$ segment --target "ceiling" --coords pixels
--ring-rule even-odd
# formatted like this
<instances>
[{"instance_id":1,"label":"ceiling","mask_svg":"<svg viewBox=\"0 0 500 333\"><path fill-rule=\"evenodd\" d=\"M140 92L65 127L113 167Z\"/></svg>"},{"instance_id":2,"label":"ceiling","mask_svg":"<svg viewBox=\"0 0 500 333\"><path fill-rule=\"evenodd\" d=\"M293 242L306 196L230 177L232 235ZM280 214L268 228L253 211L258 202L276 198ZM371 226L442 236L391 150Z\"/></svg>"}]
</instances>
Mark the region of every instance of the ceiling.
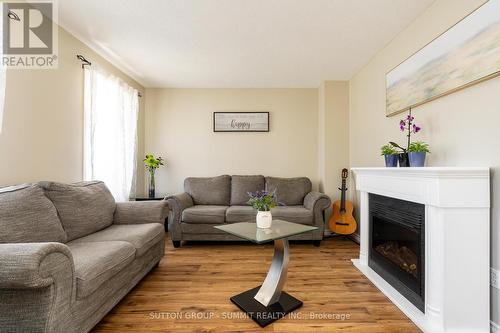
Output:
<instances>
[{"instance_id":1,"label":"ceiling","mask_svg":"<svg viewBox=\"0 0 500 333\"><path fill-rule=\"evenodd\" d=\"M65 0L59 2L59 19L61 26L86 43L146 87L239 88L301 87L318 87L322 80L348 80L381 49L435 0L146 0Z\"/></svg>"}]
</instances>

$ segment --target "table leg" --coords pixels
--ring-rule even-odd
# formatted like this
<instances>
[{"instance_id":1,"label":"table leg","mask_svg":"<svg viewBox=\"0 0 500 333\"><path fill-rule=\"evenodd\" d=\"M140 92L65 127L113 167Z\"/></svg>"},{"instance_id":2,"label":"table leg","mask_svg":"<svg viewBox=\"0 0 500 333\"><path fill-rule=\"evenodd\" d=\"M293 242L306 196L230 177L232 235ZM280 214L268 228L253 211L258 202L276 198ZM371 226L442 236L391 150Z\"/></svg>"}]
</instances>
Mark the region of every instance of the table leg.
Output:
<instances>
[{"instance_id":1,"label":"table leg","mask_svg":"<svg viewBox=\"0 0 500 333\"><path fill-rule=\"evenodd\" d=\"M283 287L286 281L287 272L289 260L289 245L287 239L279 239L274 241L274 254L270 268L262 285L254 298L264 306L278 302L280 298Z\"/></svg>"},{"instance_id":2,"label":"table leg","mask_svg":"<svg viewBox=\"0 0 500 333\"><path fill-rule=\"evenodd\" d=\"M231 297L231 301L244 311L256 322L262 327L266 326L275 321L282 318L286 315L302 306L302 302L282 290L286 280L289 257L289 245L287 239L280 239L274 241L274 256L270 268L262 285Z\"/></svg>"}]
</instances>

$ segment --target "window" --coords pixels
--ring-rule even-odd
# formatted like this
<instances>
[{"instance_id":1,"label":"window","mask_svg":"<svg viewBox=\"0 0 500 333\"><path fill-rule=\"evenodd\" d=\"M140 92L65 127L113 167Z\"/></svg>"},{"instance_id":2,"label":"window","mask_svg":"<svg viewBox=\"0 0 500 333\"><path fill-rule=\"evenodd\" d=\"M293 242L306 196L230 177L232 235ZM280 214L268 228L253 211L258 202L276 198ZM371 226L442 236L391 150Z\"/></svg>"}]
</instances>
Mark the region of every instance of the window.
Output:
<instances>
[{"instance_id":1,"label":"window","mask_svg":"<svg viewBox=\"0 0 500 333\"><path fill-rule=\"evenodd\" d=\"M107 73L92 65L85 68L84 99L84 180L103 180L117 201L127 201L131 195L135 195L135 181L138 109L138 91L118 78Z\"/></svg>"}]
</instances>

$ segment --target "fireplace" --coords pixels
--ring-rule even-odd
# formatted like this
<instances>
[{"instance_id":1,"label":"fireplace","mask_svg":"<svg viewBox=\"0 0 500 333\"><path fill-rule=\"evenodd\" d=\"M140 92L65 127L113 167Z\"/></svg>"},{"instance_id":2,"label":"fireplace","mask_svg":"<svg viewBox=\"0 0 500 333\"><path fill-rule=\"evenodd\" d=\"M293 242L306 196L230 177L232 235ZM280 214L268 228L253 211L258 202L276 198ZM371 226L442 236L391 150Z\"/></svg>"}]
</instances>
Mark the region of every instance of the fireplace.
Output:
<instances>
[{"instance_id":1,"label":"fireplace","mask_svg":"<svg viewBox=\"0 0 500 333\"><path fill-rule=\"evenodd\" d=\"M424 332L440 333L456 332L459 327L462 332L490 332L490 174L489 168L449 167L426 167L422 168L354 168L353 172L357 193L357 207L359 212L360 242L359 258L353 259L353 264L408 317ZM413 252L408 255L418 261L415 267L410 267L414 259L401 263L398 257L407 257L409 249Z\"/></svg>"},{"instance_id":2,"label":"fireplace","mask_svg":"<svg viewBox=\"0 0 500 333\"><path fill-rule=\"evenodd\" d=\"M385 280L421 311L425 314L425 205L374 194L369 194L369 248L368 265Z\"/></svg>"}]
</instances>

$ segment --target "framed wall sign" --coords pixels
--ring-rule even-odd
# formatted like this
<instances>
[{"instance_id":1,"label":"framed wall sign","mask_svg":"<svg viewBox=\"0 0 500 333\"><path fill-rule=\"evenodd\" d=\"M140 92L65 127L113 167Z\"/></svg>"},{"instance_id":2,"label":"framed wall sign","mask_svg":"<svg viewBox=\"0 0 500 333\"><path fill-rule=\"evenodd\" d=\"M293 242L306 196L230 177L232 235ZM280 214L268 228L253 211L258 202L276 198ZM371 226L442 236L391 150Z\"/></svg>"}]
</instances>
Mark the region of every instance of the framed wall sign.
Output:
<instances>
[{"instance_id":1,"label":"framed wall sign","mask_svg":"<svg viewBox=\"0 0 500 333\"><path fill-rule=\"evenodd\" d=\"M213 112L213 128L214 132L269 132L269 112Z\"/></svg>"}]
</instances>

